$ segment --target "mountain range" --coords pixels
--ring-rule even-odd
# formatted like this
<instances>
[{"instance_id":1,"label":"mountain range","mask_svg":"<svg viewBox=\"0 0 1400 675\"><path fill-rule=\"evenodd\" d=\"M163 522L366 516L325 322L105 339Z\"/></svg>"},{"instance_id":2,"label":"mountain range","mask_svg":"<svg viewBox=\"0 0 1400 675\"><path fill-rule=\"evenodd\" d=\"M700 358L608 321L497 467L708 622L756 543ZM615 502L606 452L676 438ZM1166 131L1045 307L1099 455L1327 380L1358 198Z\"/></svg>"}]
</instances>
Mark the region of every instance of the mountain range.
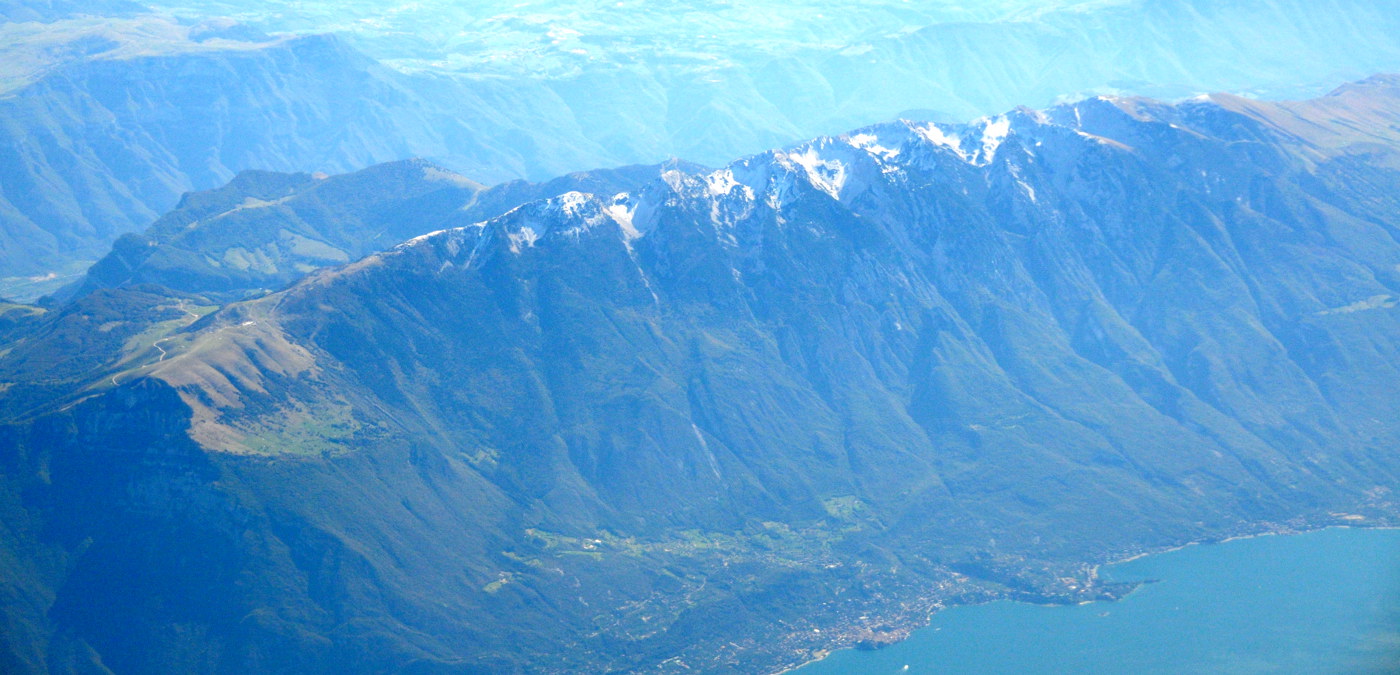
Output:
<instances>
[{"instance_id":1,"label":"mountain range","mask_svg":"<svg viewBox=\"0 0 1400 675\"><path fill-rule=\"evenodd\" d=\"M1395 524L1400 421L1400 77L1378 75L1305 102L1270 102L1216 94L1173 103L1110 95L955 124L899 120L750 156L713 169L674 163L489 190L425 162L395 163L340 177L245 172L222 189L190 196L139 238L124 240L61 305L0 307L5 426L0 429L0 663L10 672L775 672L838 646L888 640L943 606L1003 597L1062 603L1117 596L1127 589L1097 580L1094 564L1191 542L1340 523Z\"/></svg>"},{"instance_id":2,"label":"mountain range","mask_svg":"<svg viewBox=\"0 0 1400 675\"><path fill-rule=\"evenodd\" d=\"M387 161L423 157L485 185L516 179L540 182L568 172L681 158L710 165L811 137L899 116L948 122L999 112L1018 104L1049 105L1060 96L1099 93L1181 98L1209 90L1273 98L1314 96L1339 81L1400 68L1400 23L1386 6L1347 0L1133 0L1102 2L1015 0L981 4L871 2L837 15L812 2L668 2L665 11L631 2L417 3L387 8L381 3L196 2L152 3L156 14L127 3L11 2L0 10L0 296L31 301L73 281L122 234L141 231L189 192L217 188L243 170L343 173Z\"/></svg>"},{"instance_id":3,"label":"mountain range","mask_svg":"<svg viewBox=\"0 0 1400 675\"><path fill-rule=\"evenodd\" d=\"M560 98L586 135L608 149L631 155L662 152L710 165L802 139L901 117L957 122L1023 105L1046 106L1067 95L1132 94L1177 99L1215 90L1274 98L1319 96L1338 82L1400 68L1400 21L1386 6L1349 0L990 0L985 2L873 0L839 8L818 0L785 2L669 0L662 5L634 0L435 2L391 5L365 0L357 2L156 0L155 7L193 18L226 15L268 32L334 31L366 54L405 71L452 73L475 80L507 80L523 88L537 84ZM655 162L661 157L639 156L626 161Z\"/></svg>"},{"instance_id":4,"label":"mountain range","mask_svg":"<svg viewBox=\"0 0 1400 675\"><path fill-rule=\"evenodd\" d=\"M225 300L281 288L317 268L350 262L442 225L475 221L498 215L520 204L578 190L610 194L634 189L680 163L575 173L542 183L511 181L487 188L421 159L380 164L352 174L333 176L246 171L220 189L186 194L175 208L142 233L122 236L110 252L88 270L82 283L70 288L73 293L86 293L96 289L155 284Z\"/></svg>"},{"instance_id":5,"label":"mountain range","mask_svg":"<svg viewBox=\"0 0 1400 675\"><path fill-rule=\"evenodd\" d=\"M434 74L406 75L380 65L332 36L268 37L223 24L183 25L143 15L128 19L74 18L48 23L0 23L8 49L7 90L0 98L0 287L0 295L32 299L74 280L122 234L140 231L177 204L184 192L217 188L244 170L341 173L392 160L429 156L478 180L494 183L529 176L541 180L600 164L626 164L580 136L565 113L536 95L490 81L472 84Z\"/></svg>"}]
</instances>

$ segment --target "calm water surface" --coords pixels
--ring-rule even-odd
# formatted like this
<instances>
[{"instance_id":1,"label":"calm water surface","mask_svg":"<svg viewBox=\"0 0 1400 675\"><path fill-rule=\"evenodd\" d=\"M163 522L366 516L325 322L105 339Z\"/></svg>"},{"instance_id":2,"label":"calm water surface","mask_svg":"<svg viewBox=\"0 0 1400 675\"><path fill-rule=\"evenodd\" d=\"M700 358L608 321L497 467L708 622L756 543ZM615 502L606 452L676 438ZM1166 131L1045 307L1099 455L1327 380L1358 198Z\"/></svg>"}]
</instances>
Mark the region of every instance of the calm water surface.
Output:
<instances>
[{"instance_id":1,"label":"calm water surface","mask_svg":"<svg viewBox=\"0 0 1400 675\"><path fill-rule=\"evenodd\" d=\"M1007 602L951 609L934 615L931 625L899 644L874 652L844 651L796 671L800 675L871 675L931 673L1218 673L1227 675L1269 673L1400 673L1400 530L1331 529L1302 535L1269 536L1214 545L1194 546L1101 569L1101 576L1115 580L1159 579L1118 602L1062 607L1046 607Z\"/></svg>"}]
</instances>

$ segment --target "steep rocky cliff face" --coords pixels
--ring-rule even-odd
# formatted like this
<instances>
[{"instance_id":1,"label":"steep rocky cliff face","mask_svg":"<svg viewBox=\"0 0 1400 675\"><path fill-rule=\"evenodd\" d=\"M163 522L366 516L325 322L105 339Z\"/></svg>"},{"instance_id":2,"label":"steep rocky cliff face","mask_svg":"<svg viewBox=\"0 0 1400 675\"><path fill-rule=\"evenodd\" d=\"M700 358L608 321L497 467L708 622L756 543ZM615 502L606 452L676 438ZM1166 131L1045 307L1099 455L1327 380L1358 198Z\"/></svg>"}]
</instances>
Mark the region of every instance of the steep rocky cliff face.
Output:
<instances>
[{"instance_id":1,"label":"steep rocky cliff face","mask_svg":"<svg viewBox=\"0 0 1400 675\"><path fill-rule=\"evenodd\" d=\"M239 532L210 486L217 474L209 458L184 432L189 411L169 388L148 381L77 406L26 428L5 428L2 441L6 481L4 516L8 539L22 546L6 548L3 596L6 643L0 659L8 672L131 672L156 666L143 644L182 642L183 626L205 626L220 619L218 603L210 598L228 586L239 562L224 555ZM155 541L181 541L180 553L152 546ZM23 548L41 541L41 548Z\"/></svg>"},{"instance_id":2,"label":"steep rocky cliff face","mask_svg":"<svg viewBox=\"0 0 1400 675\"><path fill-rule=\"evenodd\" d=\"M1087 565L1145 549L1340 519L1394 523L1400 435L1400 214L1392 80L1378 77L1304 104L1260 104L1223 96L1179 103L1103 98L954 125L896 122L746 158L715 171L677 167L625 194L566 192L481 222L430 233L344 266L320 269L283 291L226 306L113 365L115 386L89 384L80 403L14 422L4 435L6 563L16 569L5 621L41 641L6 641L12 664L64 672L99 659L115 672L631 670L751 672L777 668L881 626L913 621L934 604L1004 596L1070 602L1117 592L1096 584ZM118 588L92 581L105 568L135 580ZM121 605L120 626L101 618Z\"/></svg>"}]
</instances>

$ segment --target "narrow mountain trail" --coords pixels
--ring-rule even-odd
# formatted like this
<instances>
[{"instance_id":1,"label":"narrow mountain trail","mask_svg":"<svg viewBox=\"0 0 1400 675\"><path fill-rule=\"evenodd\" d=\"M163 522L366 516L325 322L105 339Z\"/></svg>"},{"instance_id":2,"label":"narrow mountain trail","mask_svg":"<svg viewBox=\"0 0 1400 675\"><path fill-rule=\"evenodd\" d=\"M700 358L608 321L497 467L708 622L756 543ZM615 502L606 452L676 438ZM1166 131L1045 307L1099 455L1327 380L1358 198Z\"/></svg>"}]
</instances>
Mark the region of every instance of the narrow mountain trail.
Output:
<instances>
[{"instance_id":1,"label":"narrow mountain trail","mask_svg":"<svg viewBox=\"0 0 1400 675\"><path fill-rule=\"evenodd\" d=\"M187 301L182 299L178 305L179 309L191 317L190 321L180 328L186 328L191 325L201 317L191 311L187 305ZM174 336L167 336L152 343L153 347L160 351L160 355L156 363L161 363L168 354L167 350L163 349L160 344L170 339Z\"/></svg>"},{"instance_id":2,"label":"narrow mountain trail","mask_svg":"<svg viewBox=\"0 0 1400 675\"><path fill-rule=\"evenodd\" d=\"M157 361L139 366L134 370L141 370L160 363L168 356L169 352L161 347L161 343L173 339L174 335L169 335L153 342L151 346L160 352ZM178 328L174 332L187 328L202 317L189 309L188 300L181 299L176 307L190 317L189 321ZM129 370L112 375L111 380L113 386L119 386L118 378L122 375L133 371Z\"/></svg>"}]
</instances>

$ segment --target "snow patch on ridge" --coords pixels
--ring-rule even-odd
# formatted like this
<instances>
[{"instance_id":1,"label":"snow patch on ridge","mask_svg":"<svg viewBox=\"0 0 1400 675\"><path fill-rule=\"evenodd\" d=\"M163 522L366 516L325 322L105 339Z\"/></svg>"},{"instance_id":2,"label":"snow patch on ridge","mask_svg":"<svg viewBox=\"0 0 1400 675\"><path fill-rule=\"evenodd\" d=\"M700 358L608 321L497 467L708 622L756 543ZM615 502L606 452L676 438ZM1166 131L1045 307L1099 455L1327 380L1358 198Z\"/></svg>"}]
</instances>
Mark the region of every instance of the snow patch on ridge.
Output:
<instances>
[{"instance_id":1,"label":"snow patch on ridge","mask_svg":"<svg viewBox=\"0 0 1400 675\"><path fill-rule=\"evenodd\" d=\"M994 157L997 150L1005 140L1010 131L1010 119L1003 115L989 120L982 129L980 161L984 164L989 163Z\"/></svg>"},{"instance_id":2,"label":"snow patch on ridge","mask_svg":"<svg viewBox=\"0 0 1400 675\"><path fill-rule=\"evenodd\" d=\"M949 150L965 161L969 161L971 157L961 148L961 139L956 135L947 134L939 126L931 124L914 127L914 131L919 137L932 144Z\"/></svg>"},{"instance_id":3,"label":"snow patch on ridge","mask_svg":"<svg viewBox=\"0 0 1400 675\"><path fill-rule=\"evenodd\" d=\"M622 230L625 241L629 244L643 235L634 225L634 216L637 206L631 202L631 194L625 192L614 196L612 202L606 206L605 211L619 226Z\"/></svg>"},{"instance_id":4,"label":"snow patch on ridge","mask_svg":"<svg viewBox=\"0 0 1400 675\"><path fill-rule=\"evenodd\" d=\"M532 213L526 212L528 216L521 229L539 222L542 232L564 236L577 237L610 219L607 209L594 195L572 191L547 200Z\"/></svg>"},{"instance_id":5,"label":"snow patch on ridge","mask_svg":"<svg viewBox=\"0 0 1400 675\"><path fill-rule=\"evenodd\" d=\"M711 196L724 196L729 194L736 187L740 185L735 179L732 170L724 169L712 173L704 177L708 188L708 194Z\"/></svg>"},{"instance_id":6,"label":"snow patch on ridge","mask_svg":"<svg viewBox=\"0 0 1400 675\"><path fill-rule=\"evenodd\" d=\"M447 230L437 230L411 238L396 246L395 249L402 249L420 244L420 243L444 234Z\"/></svg>"},{"instance_id":7,"label":"snow patch on ridge","mask_svg":"<svg viewBox=\"0 0 1400 675\"><path fill-rule=\"evenodd\" d=\"M688 193L687 186L687 175L675 169L669 169L662 172L661 177L662 181L674 192L681 195L685 195Z\"/></svg>"},{"instance_id":8,"label":"snow patch on ridge","mask_svg":"<svg viewBox=\"0 0 1400 675\"><path fill-rule=\"evenodd\" d=\"M991 163L999 149L1011 132L1011 121L1008 116L1002 115L992 118L985 118L969 126L947 129L931 123L912 127L918 137L935 146L950 151L964 162L977 166L984 166ZM969 142L977 143L969 148Z\"/></svg>"},{"instance_id":9,"label":"snow patch on ridge","mask_svg":"<svg viewBox=\"0 0 1400 675\"><path fill-rule=\"evenodd\" d=\"M512 253L519 254L524 247L533 247L540 237L538 233L531 227L527 226L522 226L515 231L507 233L510 249Z\"/></svg>"},{"instance_id":10,"label":"snow patch on ridge","mask_svg":"<svg viewBox=\"0 0 1400 675\"><path fill-rule=\"evenodd\" d=\"M825 192L835 199L838 199L847 177L847 168L844 163L833 159L823 159L818 153L815 145L810 145L801 153L787 153L786 158L804 169L809 181L815 187Z\"/></svg>"},{"instance_id":11,"label":"snow patch on ridge","mask_svg":"<svg viewBox=\"0 0 1400 675\"><path fill-rule=\"evenodd\" d=\"M857 133L847 137L847 142L854 148L865 151L878 159L887 161L895 159L901 152L899 148L891 148L883 146L879 137L870 133Z\"/></svg>"},{"instance_id":12,"label":"snow patch on ridge","mask_svg":"<svg viewBox=\"0 0 1400 675\"><path fill-rule=\"evenodd\" d=\"M578 218L584 211L586 206L590 205L591 196L577 191L570 191L546 201L547 206L546 211L553 209L563 213L567 218Z\"/></svg>"}]
</instances>

